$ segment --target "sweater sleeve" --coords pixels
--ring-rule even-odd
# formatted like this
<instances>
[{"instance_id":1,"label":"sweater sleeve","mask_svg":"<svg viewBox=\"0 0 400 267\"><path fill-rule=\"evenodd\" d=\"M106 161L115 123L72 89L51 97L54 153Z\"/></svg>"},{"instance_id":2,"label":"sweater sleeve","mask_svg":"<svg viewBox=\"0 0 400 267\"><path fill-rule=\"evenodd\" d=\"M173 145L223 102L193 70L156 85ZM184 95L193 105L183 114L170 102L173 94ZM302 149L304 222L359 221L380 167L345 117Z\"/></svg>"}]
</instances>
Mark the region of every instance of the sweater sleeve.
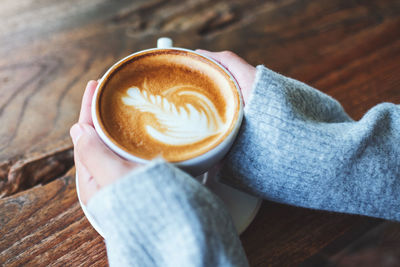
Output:
<instances>
[{"instance_id":1,"label":"sweater sleeve","mask_svg":"<svg viewBox=\"0 0 400 267\"><path fill-rule=\"evenodd\" d=\"M221 201L204 186L188 175L175 167L161 160L156 160L141 169L135 170L125 177L99 191L88 203L88 210L104 232L108 258L110 266L248 266L247 260L234 226L229 214Z\"/></svg>"},{"instance_id":2,"label":"sweater sleeve","mask_svg":"<svg viewBox=\"0 0 400 267\"><path fill-rule=\"evenodd\" d=\"M366 113L360 121L353 121L345 112L338 102L325 94L298 81L280 75L262 66L258 66L256 78L249 104L245 108L245 116L240 133L219 172L219 178L226 183L256 194L268 200L309 208L371 216L400 221L400 106L388 103L377 105Z\"/></svg>"}]
</instances>

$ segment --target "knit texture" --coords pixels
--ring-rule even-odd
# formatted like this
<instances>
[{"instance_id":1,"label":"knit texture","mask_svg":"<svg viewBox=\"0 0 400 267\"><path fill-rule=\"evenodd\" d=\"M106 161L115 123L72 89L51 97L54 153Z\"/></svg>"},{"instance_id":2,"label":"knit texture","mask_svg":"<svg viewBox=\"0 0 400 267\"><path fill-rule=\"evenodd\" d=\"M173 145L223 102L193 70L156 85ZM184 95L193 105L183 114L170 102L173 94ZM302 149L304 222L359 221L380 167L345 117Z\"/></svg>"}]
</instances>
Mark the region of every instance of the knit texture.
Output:
<instances>
[{"instance_id":1,"label":"knit texture","mask_svg":"<svg viewBox=\"0 0 400 267\"><path fill-rule=\"evenodd\" d=\"M232 149L228 155L219 174L221 180L229 184L273 201L309 208L365 215L393 220L400 220L400 106L387 103L380 104L368 111L359 122L353 121L346 113L337 101L305 84L278 74L262 66L258 66L254 89L249 103L245 108L245 117L238 137Z\"/></svg>"},{"instance_id":2,"label":"knit texture","mask_svg":"<svg viewBox=\"0 0 400 267\"><path fill-rule=\"evenodd\" d=\"M108 258L110 266L201 266L248 266L247 260L231 218L221 201L205 187L187 174L162 160L158 160L143 168L136 170L112 185L104 188L91 199L88 204L88 210L93 215L104 232Z\"/></svg>"},{"instance_id":3,"label":"knit texture","mask_svg":"<svg viewBox=\"0 0 400 267\"><path fill-rule=\"evenodd\" d=\"M262 66L258 66L256 78L251 98L245 109L245 116L239 135L217 175L224 182L270 200L308 208L366 215L400 221L400 106L384 103L373 108L359 121L353 121L345 112L339 103L330 97L302 83L282 76ZM247 260L229 214L219 199L190 176L162 160L157 160L104 188L89 201L88 210L93 215L105 234L107 250L110 266L248 266Z\"/></svg>"}]
</instances>

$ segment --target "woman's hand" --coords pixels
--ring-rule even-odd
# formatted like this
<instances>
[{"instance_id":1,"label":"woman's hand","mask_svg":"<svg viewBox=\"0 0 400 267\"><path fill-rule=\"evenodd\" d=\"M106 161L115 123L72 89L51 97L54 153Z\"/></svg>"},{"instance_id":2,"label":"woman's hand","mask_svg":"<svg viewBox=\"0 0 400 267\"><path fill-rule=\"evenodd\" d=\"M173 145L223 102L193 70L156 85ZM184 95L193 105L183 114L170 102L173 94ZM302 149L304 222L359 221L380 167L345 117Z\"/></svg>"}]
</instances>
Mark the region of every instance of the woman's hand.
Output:
<instances>
[{"instance_id":1,"label":"woman's hand","mask_svg":"<svg viewBox=\"0 0 400 267\"><path fill-rule=\"evenodd\" d=\"M242 92L243 98L244 103L247 103L249 96L250 96L256 73L256 68L248 63L243 59L238 56L234 53L229 51L217 52L211 52L204 50L197 49L196 52L200 53L213 59L222 65L233 75L237 82Z\"/></svg>"},{"instance_id":2,"label":"woman's hand","mask_svg":"<svg viewBox=\"0 0 400 267\"><path fill-rule=\"evenodd\" d=\"M83 99L80 113L79 122L72 126L70 130L70 134L74 145L74 156L80 192L80 198L85 205L95 193L101 188L110 184L126 174L139 165L125 160L115 154L102 142L94 129L91 114L91 108L92 98L97 85L97 81L91 81L87 84ZM221 52L212 52L198 49L197 52L204 55L212 58L225 67L235 78L242 92L244 102L247 103L249 97L251 93L252 87L255 77L256 69L241 58L232 52L227 51Z\"/></svg>"},{"instance_id":3,"label":"woman's hand","mask_svg":"<svg viewBox=\"0 0 400 267\"><path fill-rule=\"evenodd\" d=\"M139 164L124 160L115 154L102 142L94 129L91 114L91 106L93 95L97 85L97 81L89 81L86 87L82 102L79 120L79 122L73 125L70 130L70 134L74 145L74 156L80 192L80 197L83 203L87 204L91 197L101 188L110 184L126 174L139 165Z\"/></svg>"}]
</instances>

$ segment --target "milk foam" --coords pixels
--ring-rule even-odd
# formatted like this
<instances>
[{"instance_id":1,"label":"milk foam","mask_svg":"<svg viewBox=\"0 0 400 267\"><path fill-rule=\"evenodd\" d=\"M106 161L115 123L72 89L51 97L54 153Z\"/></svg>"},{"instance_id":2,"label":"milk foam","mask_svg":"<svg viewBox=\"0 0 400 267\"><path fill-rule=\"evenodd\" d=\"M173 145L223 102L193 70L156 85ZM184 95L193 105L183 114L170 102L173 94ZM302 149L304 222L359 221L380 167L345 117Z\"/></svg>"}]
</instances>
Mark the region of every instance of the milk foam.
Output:
<instances>
[{"instance_id":1,"label":"milk foam","mask_svg":"<svg viewBox=\"0 0 400 267\"><path fill-rule=\"evenodd\" d=\"M132 87L127 90L127 95L121 98L125 105L132 106L137 111L144 113L152 113L157 120L157 123L147 123L144 128L151 137L165 144L179 146L193 144L203 140L206 138L225 131L229 125L224 123L212 101L191 85L183 85L179 86L175 86L163 92L162 95L154 95L149 93L145 90L141 90L137 87ZM179 105L169 100L172 94L176 94L179 96L189 96L193 99L196 99L196 103L186 103ZM161 125L162 129L158 126Z\"/></svg>"}]
</instances>

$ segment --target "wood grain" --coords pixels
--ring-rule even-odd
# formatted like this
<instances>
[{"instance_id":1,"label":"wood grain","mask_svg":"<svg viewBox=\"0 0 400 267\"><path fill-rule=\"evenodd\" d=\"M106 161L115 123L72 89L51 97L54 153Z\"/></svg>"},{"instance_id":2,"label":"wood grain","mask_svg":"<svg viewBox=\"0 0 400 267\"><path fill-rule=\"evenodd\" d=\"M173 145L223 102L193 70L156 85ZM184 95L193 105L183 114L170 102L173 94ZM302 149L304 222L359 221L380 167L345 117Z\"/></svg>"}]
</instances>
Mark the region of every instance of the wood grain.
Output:
<instances>
[{"instance_id":1,"label":"wood grain","mask_svg":"<svg viewBox=\"0 0 400 267\"><path fill-rule=\"evenodd\" d=\"M250 262L250 266L296 266L316 254L323 248L344 236L350 239L354 239L358 238L367 231L379 225L382 221L365 217L302 209L269 202L264 202L262 207L256 219L244 233L241 237L245 250Z\"/></svg>"},{"instance_id":2,"label":"wood grain","mask_svg":"<svg viewBox=\"0 0 400 267\"><path fill-rule=\"evenodd\" d=\"M118 59L134 51L154 46L157 36L166 35L173 36L177 45L190 48L200 47L212 50L233 50L254 64L263 63L273 69L311 84L337 98L354 118L358 119L374 104L384 101L399 102L399 97L394 91L400 82L395 78L397 62L393 54L399 53L399 43L397 31L400 21L394 10L399 9L395 1L368 2L361 4L345 1L328 1L321 3L313 3L306 1L287 1L256 3L249 1L188 1L184 4L180 1L120 2L111 5L106 1L97 0L90 4L77 1L64 11L65 4L52 2L30 6L30 0L17 5L7 1L2 12L6 22L1 26L0 37L3 41L0 50L0 126L0 180L9 181L13 178L7 176L10 164L37 152L44 153L54 150L54 143L69 142L68 129L76 121L83 89L87 80L99 78L109 66ZM364 93L363 99L354 95L350 98L347 92L360 92ZM55 171L53 178L62 175ZM12 10L18 10L18 14L13 14ZM22 23L29 19L32 23Z\"/></svg>"},{"instance_id":3,"label":"wood grain","mask_svg":"<svg viewBox=\"0 0 400 267\"><path fill-rule=\"evenodd\" d=\"M352 238L348 236L344 236L334 241L317 254L313 256L301 263L301 266L392 266L394 267L399 265L400 261L400 249L399 245L400 233L400 228L398 223L388 222L384 222L375 227L372 228L356 238Z\"/></svg>"},{"instance_id":4,"label":"wood grain","mask_svg":"<svg viewBox=\"0 0 400 267\"><path fill-rule=\"evenodd\" d=\"M72 165L72 148L68 134L69 128L77 119L82 95L87 80L98 78L117 60L133 52L154 46L158 36L171 36L177 46L213 50L232 50L253 64L263 64L272 69L310 84L338 99L353 118L358 120L370 108L383 101L400 103L400 2L393 0L337 0L312 1L298 0L266 1L236 0L184 0L117 1L95 0L91 1L73 0L67 2L57 1L3 0L0 9L0 133L0 198L0 265L9 266L106 266L107 262L103 241L88 224L77 203L73 173L65 174ZM265 202L252 225L241 237L243 244L252 266L291 266L301 264L305 266L399 266L400 224L363 217L308 210Z\"/></svg>"},{"instance_id":5,"label":"wood grain","mask_svg":"<svg viewBox=\"0 0 400 267\"><path fill-rule=\"evenodd\" d=\"M0 265L5 266L102 266L108 265L103 240L90 225L84 216L77 199L75 188L75 179L74 175L68 175L44 186L39 186L4 199L0 200L0 209L2 213L0 221Z\"/></svg>"}]
</instances>

